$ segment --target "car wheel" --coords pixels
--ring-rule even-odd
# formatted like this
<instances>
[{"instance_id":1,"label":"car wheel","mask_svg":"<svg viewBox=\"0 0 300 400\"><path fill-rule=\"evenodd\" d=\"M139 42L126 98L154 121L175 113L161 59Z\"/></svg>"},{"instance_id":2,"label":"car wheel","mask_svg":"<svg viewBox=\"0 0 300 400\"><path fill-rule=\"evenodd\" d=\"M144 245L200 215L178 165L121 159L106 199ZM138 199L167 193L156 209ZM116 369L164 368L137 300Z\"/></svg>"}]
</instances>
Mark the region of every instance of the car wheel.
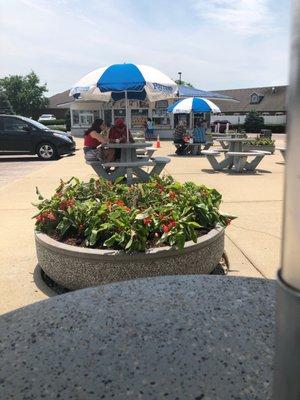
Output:
<instances>
[{"instance_id":1,"label":"car wheel","mask_svg":"<svg viewBox=\"0 0 300 400\"><path fill-rule=\"evenodd\" d=\"M43 143L39 145L37 149L37 153L38 157L44 160L52 160L57 158L57 153L56 149L54 145L50 143Z\"/></svg>"}]
</instances>

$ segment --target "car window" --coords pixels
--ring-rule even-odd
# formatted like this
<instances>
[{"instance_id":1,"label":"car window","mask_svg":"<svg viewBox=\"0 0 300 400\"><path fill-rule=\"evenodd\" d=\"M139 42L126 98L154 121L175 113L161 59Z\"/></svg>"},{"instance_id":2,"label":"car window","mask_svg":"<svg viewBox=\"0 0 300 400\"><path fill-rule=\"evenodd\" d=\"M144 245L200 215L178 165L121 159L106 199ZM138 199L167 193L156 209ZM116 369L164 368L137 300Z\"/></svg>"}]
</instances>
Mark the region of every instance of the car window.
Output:
<instances>
[{"instance_id":1,"label":"car window","mask_svg":"<svg viewBox=\"0 0 300 400\"><path fill-rule=\"evenodd\" d=\"M7 131L21 132L24 133L24 127L28 127L28 123L20 119L16 118L5 118L4 116L4 129Z\"/></svg>"},{"instance_id":2,"label":"car window","mask_svg":"<svg viewBox=\"0 0 300 400\"><path fill-rule=\"evenodd\" d=\"M4 129L4 122L3 118L0 118L0 131L3 131Z\"/></svg>"}]
</instances>

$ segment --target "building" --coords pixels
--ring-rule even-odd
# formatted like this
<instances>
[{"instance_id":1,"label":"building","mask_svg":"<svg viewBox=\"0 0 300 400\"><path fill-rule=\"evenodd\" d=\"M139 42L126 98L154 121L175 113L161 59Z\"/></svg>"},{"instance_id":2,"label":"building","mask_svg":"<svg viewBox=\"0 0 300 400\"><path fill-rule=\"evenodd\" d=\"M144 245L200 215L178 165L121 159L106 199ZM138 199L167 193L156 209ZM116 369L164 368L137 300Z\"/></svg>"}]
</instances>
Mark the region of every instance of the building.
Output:
<instances>
[{"instance_id":1,"label":"building","mask_svg":"<svg viewBox=\"0 0 300 400\"><path fill-rule=\"evenodd\" d=\"M287 108L286 110L287 92L288 86L274 86L272 87L261 87L241 89L223 90L217 90L216 93L222 94L234 98L238 102L221 102L217 100L215 102L220 108L222 112L222 116L231 123L236 125L243 124L246 116L249 111L254 110L260 113L263 117L266 125L280 125L285 126L286 122ZM220 120L220 115L211 115L211 121Z\"/></svg>"},{"instance_id":2,"label":"building","mask_svg":"<svg viewBox=\"0 0 300 400\"><path fill-rule=\"evenodd\" d=\"M65 113L69 108L71 112L71 127L72 133L76 136L82 136L84 131L91 125L95 118L103 118L109 125L117 118L125 118L125 100L105 102L95 101L86 101L69 97L69 90L52 96L49 100L49 108L57 117L57 113L53 112L54 108L60 109ZM132 130L142 130L147 118L152 118L156 134L159 133L161 138L171 138L174 127L179 119L185 119L191 128L193 124L192 118L186 115L177 116L167 113L167 107L177 99L171 99L167 100L161 100L151 104L148 100L140 101L129 100L128 114L129 120L129 128ZM224 100L231 100L228 96L217 93L205 91L183 85L179 85L178 94L178 99L194 96L209 98L214 101L215 99ZM192 117L197 118L199 116L195 115Z\"/></svg>"},{"instance_id":3,"label":"building","mask_svg":"<svg viewBox=\"0 0 300 400\"><path fill-rule=\"evenodd\" d=\"M222 111L221 115L210 115L211 122L216 120L225 119L236 125L243 124L246 116L249 111L254 110L258 111L263 117L266 125L274 125L285 126L286 122L286 104L287 86L265 87L241 89L223 90L209 92L181 85L179 87L178 98L184 98L193 96L198 97L205 97L210 99L218 105ZM120 117L125 118L125 104L124 100L106 103L97 101L85 101L69 97L69 90L68 90L50 97L49 110L58 117L58 112L64 115L69 108L71 112L71 125L72 133L76 136L82 136L85 129L90 126L95 118L102 118L108 123L112 123L116 117ZM170 138L178 119L185 119L190 129L193 125L193 119L188 115L179 115L175 116L167 113L167 108L175 99L171 99L150 103L147 101L129 101L129 128L132 130L138 130L143 129L144 122L148 118L152 118L156 133L159 133L161 138ZM237 101L229 101L234 99ZM197 118L196 114L193 118Z\"/></svg>"}]
</instances>

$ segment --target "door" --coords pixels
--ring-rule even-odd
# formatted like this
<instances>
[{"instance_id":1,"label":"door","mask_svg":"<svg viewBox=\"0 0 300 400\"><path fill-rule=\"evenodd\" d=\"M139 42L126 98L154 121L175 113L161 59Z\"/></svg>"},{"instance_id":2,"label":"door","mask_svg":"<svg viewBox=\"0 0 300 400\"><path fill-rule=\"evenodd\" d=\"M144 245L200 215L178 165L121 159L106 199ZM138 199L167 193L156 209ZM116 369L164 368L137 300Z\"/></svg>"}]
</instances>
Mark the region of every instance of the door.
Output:
<instances>
[{"instance_id":1,"label":"door","mask_svg":"<svg viewBox=\"0 0 300 400\"><path fill-rule=\"evenodd\" d=\"M32 148L32 135L31 131L27 131L30 127L28 123L18 118L12 117L1 117L1 122L2 128L0 125L1 131L1 136L0 143L1 147L0 150L6 152L22 152L27 153L31 152Z\"/></svg>"}]
</instances>

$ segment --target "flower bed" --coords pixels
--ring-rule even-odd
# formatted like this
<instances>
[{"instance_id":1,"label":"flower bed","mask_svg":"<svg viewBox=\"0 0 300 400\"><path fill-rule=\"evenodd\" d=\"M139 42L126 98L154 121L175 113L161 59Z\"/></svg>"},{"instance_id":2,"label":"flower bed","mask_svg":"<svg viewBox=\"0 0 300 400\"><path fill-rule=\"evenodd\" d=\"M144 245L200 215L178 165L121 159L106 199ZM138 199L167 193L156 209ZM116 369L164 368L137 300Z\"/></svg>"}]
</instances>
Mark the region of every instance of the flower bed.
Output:
<instances>
[{"instance_id":1,"label":"flower bed","mask_svg":"<svg viewBox=\"0 0 300 400\"><path fill-rule=\"evenodd\" d=\"M69 182L61 182L54 195L49 199L43 199L37 189L40 202L38 206L39 212L36 216L36 230L35 234L38 263L46 274L57 283L69 289L76 289L123 280L163 275L210 273L218 264L224 251L224 229L230 222L233 217L221 214L219 210L221 195L215 190L189 182L182 184L176 182L170 177L161 178L157 177L150 182L128 186L124 184L92 179L84 183L73 177Z\"/></svg>"},{"instance_id":2,"label":"flower bed","mask_svg":"<svg viewBox=\"0 0 300 400\"><path fill-rule=\"evenodd\" d=\"M215 190L189 182L182 184L176 182L170 177L161 178L157 177L150 182L131 186L119 183L113 183L103 180L93 179L85 183L73 178L67 182L61 182L54 195L49 199L43 199L38 191L40 202L37 206L40 212L36 215L36 230L45 233L54 239L75 246L97 248L101 249L106 248L131 252L143 252L148 248L158 247L167 245L183 249L185 242L192 240L196 242L198 237L205 234L218 225L225 226L231 221L232 217L220 213L219 208L222 196Z\"/></svg>"}]
</instances>

